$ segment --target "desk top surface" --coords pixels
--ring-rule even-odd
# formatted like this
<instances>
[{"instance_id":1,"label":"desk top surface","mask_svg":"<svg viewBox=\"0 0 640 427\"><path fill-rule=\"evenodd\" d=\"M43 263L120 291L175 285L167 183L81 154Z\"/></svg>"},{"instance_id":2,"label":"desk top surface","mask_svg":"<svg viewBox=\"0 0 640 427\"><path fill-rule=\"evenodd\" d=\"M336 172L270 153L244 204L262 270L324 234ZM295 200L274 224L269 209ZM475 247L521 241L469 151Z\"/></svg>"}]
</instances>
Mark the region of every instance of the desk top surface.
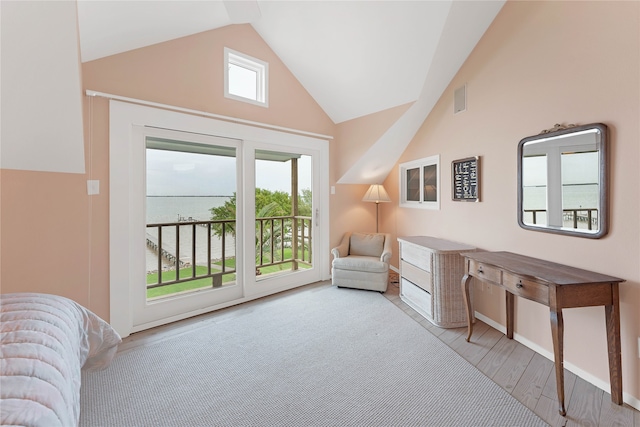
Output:
<instances>
[{"instance_id":1,"label":"desk top surface","mask_svg":"<svg viewBox=\"0 0 640 427\"><path fill-rule=\"evenodd\" d=\"M396 240L409 243L427 248L437 252L443 252L441 253L451 252L472 251L476 249L474 246L469 245L438 238L427 236L409 236L405 237L398 237Z\"/></svg>"},{"instance_id":2,"label":"desk top surface","mask_svg":"<svg viewBox=\"0 0 640 427\"><path fill-rule=\"evenodd\" d=\"M619 278L548 261L509 252L481 252L467 252L460 254L469 259L495 266L515 274L527 276L550 283L558 285L569 285L601 283L624 282L624 279Z\"/></svg>"}]
</instances>

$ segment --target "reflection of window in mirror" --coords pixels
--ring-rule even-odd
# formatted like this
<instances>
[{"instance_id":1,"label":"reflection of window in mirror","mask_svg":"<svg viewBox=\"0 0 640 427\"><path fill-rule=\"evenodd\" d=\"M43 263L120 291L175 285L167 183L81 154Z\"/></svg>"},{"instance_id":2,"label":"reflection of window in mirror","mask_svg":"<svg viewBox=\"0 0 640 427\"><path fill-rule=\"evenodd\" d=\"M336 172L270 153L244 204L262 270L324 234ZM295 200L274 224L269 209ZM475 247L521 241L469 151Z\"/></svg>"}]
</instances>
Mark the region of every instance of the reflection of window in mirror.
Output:
<instances>
[{"instance_id":1,"label":"reflection of window in mirror","mask_svg":"<svg viewBox=\"0 0 640 427\"><path fill-rule=\"evenodd\" d=\"M523 190L523 221L527 224L547 225L547 155L536 155L534 156L528 156L523 158L522 166Z\"/></svg>"},{"instance_id":2,"label":"reflection of window in mirror","mask_svg":"<svg viewBox=\"0 0 640 427\"><path fill-rule=\"evenodd\" d=\"M582 151L578 150L566 152L561 151L558 146L545 148L546 154L526 154L522 161L523 203L523 223L533 225L544 225L556 227L566 227L576 229L590 229L597 222L599 206L599 170L598 166L599 158L597 151ZM541 151L539 146L536 151Z\"/></svg>"},{"instance_id":3,"label":"reflection of window in mirror","mask_svg":"<svg viewBox=\"0 0 640 427\"><path fill-rule=\"evenodd\" d=\"M406 207L428 209L439 209L439 190L438 186L439 176L439 155L429 157L405 163L399 164L400 192L401 196L400 203L400 207Z\"/></svg>"},{"instance_id":4,"label":"reflection of window in mirror","mask_svg":"<svg viewBox=\"0 0 640 427\"><path fill-rule=\"evenodd\" d=\"M562 153L561 159L563 227L582 229L587 229L598 220L600 186L599 182L599 158L597 150L587 152L572 152Z\"/></svg>"},{"instance_id":5,"label":"reflection of window in mirror","mask_svg":"<svg viewBox=\"0 0 640 427\"><path fill-rule=\"evenodd\" d=\"M521 140L518 146L518 190L519 224L524 228L598 239L607 233L607 219L608 215L607 196L607 126L602 124L575 126L549 131Z\"/></svg>"}]
</instances>

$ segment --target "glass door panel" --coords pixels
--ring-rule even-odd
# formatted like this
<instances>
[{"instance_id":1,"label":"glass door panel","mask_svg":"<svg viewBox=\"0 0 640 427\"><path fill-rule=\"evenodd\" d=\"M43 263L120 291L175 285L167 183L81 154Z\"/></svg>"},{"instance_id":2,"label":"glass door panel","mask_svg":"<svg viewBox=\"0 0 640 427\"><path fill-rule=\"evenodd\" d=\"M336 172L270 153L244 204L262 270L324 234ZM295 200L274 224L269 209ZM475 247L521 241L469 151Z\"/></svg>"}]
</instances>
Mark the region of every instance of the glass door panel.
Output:
<instances>
[{"instance_id":1,"label":"glass door panel","mask_svg":"<svg viewBox=\"0 0 640 427\"><path fill-rule=\"evenodd\" d=\"M300 154L262 150L255 151L255 246L256 280L262 280L278 274L295 272L313 268L312 246L313 242L313 223L312 156Z\"/></svg>"},{"instance_id":2,"label":"glass door panel","mask_svg":"<svg viewBox=\"0 0 640 427\"><path fill-rule=\"evenodd\" d=\"M154 300L209 288L232 285L236 283L235 264L235 228L236 222L235 207L235 148L148 137L146 143L146 205L147 229L146 233L147 299ZM217 179L210 175L213 171L227 179ZM220 211L227 215L219 215Z\"/></svg>"},{"instance_id":3,"label":"glass door panel","mask_svg":"<svg viewBox=\"0 0 640 427\"><path fill-rule=\"evenodd\" d=\"M321 186L321 162L325 161L322 151L316 147L269 144L245 141L245 158L247 165L245 177L247 192L244 208L247 233L243 236L243 250L245 263L243 273L246 296L251 298L301 286L321 280L323 276L318 265L327 261L319 245L329 246L326 242L328 224L319 200L328 201L328 197L321 198L323 188L328 195L328 187Z\"/></svg>"},{"instance_id":4,"label":"glass door panel","mask_svg":"<svg viewBox=\"0 0 640 427\"><path fill-rule=\"evenodd\" d=\"M236 216L235 202L237 195L239 169L237 153L240 147L239 140L162 129L144 128L141 133L141 157L144 167L140 174L140 184L144 199L141 203L144 215L136 229L139 252L135 256L141 259L132 282L133 310L134 326L165 323L171 319L242 297L242 288L239 282L237 266L243 263L237 258L236 235L241 219Z\"/></svg>"}]
</instances>

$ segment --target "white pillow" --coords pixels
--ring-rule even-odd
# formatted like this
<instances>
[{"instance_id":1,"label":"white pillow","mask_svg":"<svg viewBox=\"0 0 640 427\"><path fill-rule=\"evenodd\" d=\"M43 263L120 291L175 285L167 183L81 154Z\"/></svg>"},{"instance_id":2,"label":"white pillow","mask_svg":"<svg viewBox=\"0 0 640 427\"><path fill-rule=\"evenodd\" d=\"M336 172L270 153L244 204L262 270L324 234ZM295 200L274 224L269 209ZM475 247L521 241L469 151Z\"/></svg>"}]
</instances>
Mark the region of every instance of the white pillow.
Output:
<instances>
[{"instance_id":1,"label":"white pillow","mask_svg":"<svg viewBox=\"0 0 640 427\"><path fill-rule=\"evenodd\" d=\"M350 240L350 255L371 256L379 256L382 254L384 243L384 235L379 234L352 233Z\"/></svg>"}]
</instances>

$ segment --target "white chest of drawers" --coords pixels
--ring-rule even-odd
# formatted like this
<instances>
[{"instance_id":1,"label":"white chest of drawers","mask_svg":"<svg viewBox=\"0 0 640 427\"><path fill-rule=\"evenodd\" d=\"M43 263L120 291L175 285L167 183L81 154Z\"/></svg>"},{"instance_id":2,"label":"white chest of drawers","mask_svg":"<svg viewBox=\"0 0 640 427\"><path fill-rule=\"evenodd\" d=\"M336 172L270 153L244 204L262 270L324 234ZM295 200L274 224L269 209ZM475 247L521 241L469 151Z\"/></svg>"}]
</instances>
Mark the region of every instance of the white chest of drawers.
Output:
<instances>
[{"instance_id":1,"label":"white chest of drawers","mask_svg":"<svg viewBox=\"0 0 640 427\"><path fill-rule=\"evenodd\" d=\"M400 298L415 310L437 326L445 328L450 328L466 326L466 316L465 307L461 285L461 280L465 273L464 258L459 253L474 251L476 247L427 236L398 237L400 252Z\"/></svg>"}]
</instances>

